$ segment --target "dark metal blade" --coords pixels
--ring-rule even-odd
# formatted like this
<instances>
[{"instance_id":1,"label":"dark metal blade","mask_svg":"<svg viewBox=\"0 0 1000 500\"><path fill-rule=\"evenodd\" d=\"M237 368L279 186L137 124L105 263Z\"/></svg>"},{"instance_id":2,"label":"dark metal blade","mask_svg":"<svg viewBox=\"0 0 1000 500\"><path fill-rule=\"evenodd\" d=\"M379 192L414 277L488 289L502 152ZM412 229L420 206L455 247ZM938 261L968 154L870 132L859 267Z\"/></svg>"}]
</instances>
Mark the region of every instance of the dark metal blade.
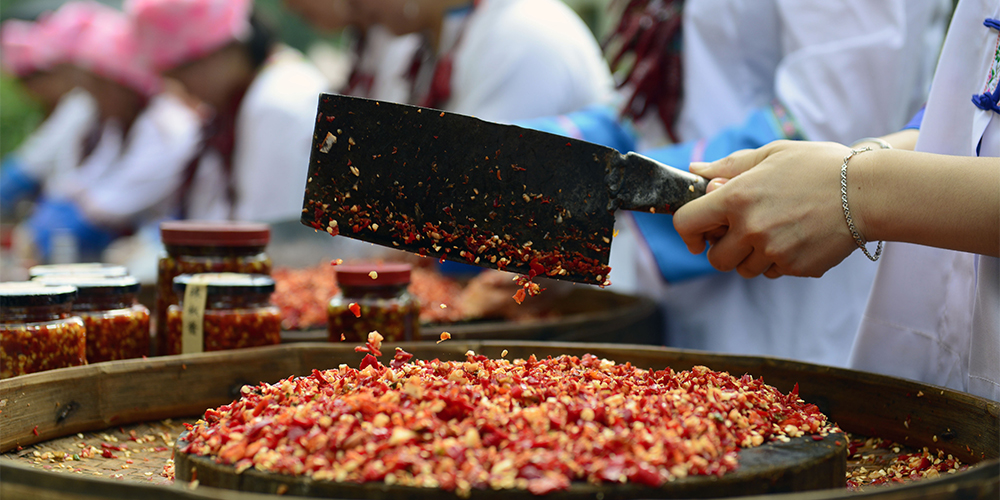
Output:
<instances>
[{"instance_id":1,"label":"dark metal blade","mask_svg":"<svg viewBox=\"0 0 1000 500\"><path fill-rule=\"evenodd\" d=\"M615 191L628 191L629 175L623 175L625 158L614 149L538 131L487 122L471 117L424 108L335 95L321 96L302 216L303 224L322 230L420 254L535 276L539 275L600 285L606 281L616 206Z\"/></svg>"}]
</instances>

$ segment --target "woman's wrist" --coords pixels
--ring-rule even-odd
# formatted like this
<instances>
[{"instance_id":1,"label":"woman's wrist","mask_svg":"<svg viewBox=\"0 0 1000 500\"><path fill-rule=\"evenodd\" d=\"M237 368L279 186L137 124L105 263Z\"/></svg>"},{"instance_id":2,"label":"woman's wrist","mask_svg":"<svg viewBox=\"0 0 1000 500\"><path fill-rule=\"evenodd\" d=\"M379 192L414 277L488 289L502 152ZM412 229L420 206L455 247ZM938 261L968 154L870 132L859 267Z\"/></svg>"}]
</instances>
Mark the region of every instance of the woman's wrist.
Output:
<instances>
[{"instance_id":1,"label":"woman's wrist","mask_svg":"<svg viewBox=\"0 0 1000 500\"><path fill-rule=\"evenodd\" d=\"M870 151L855 155L850 159L847 183L847 195L851 213L856 230L866 242L882 241L877 221L878 207L878 194L876 189L878 164L890 150L873 149Z\"/></svg>"}]
</instances>

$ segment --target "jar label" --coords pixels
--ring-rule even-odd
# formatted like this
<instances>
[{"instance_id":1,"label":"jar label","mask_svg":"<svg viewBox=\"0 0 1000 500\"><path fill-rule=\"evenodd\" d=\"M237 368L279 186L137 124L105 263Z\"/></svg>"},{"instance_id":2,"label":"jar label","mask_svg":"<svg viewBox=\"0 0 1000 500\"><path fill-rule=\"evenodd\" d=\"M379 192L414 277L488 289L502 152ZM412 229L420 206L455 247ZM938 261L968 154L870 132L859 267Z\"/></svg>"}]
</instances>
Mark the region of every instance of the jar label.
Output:
<instances>
[{"instance_id":1,"label":"jar label","mask_svg":"<svg viewBox=\"0 0 1000 500\"><path fill-rule=\"evenodd\" d=\"M207 283L199 280L193 280L186 286L183 300L182 321L183 333L181 354L204 352L204 315L207 299Z\"/></svg>"}]
</instances>

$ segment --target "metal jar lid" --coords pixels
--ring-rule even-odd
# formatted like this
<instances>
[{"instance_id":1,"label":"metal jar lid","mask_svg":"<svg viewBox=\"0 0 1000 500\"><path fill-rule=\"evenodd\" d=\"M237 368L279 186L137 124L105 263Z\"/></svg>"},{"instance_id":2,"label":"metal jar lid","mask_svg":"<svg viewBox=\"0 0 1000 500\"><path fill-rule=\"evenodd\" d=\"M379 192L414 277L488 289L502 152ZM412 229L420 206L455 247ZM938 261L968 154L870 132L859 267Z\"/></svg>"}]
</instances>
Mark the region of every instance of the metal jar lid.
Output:
<instances>
[{"instance_id":1,"label":"metal jar lid","mask_svg":"<svg viewBox=\"0 0 1000 500\"><path fill-rule=\"evenodd\" d=\"M67 285L76 287L80 296L111 294L124 294L135 293L139 291L140 285L137 279L131 276L109 277L91 274L66 274L62 275L49 275L36 277L31 281L48 285Z\"/></svg>"},{"instance_id":2,"label":"metal jar lid","mask_svg":"<svg viewBox=\"0 0 1000 500\"><path fill-rule=\"evenodd\" d=\"M76 263L72 264L40 265L29 268L29 275L32 279L44 276L71 274L84 274L97 275L111 277L129 276L127 268L123 266L103 263Z\"/></svg>"},{"instance_id":3,"label":"metal jar lid","mask_svg":"<svg viewBox=\"0 0 1000 500\"><path fill-rule=\"evenodd\" d=\"M0 307L43 307L71 303L77 296L77 289L73 286L64 286L48 285L34 281L29 282L8 282L0 283Z\"/></svg>"},{"instance_id":4,"label":"metal jar lid","mask_svg":"<svg viewBox=\"0 0 1000 500\"><path fill-rule=\"evenodd\" d=\"M173 278L173 291L183 294L190 283L205 283L208 295L230 295L267 294L274 293L275 283L271 276L260 274L226 273L202 273L198 274L183 274Z\"/></svg>"},{"instance_id":5,"label":"metal jar lid","mask_svg":"<svg viewBox=\"0 0 1000 500\"><path fill-rule=\"evenodd\" d=\"M160 224L161 240L166 245L193 246L228 246L232 247L247 246L265 246L270 240L270 225L262 223L234 221L200 221L184 220L182 221L165 221Z\"/></svg>"}]
</instances>

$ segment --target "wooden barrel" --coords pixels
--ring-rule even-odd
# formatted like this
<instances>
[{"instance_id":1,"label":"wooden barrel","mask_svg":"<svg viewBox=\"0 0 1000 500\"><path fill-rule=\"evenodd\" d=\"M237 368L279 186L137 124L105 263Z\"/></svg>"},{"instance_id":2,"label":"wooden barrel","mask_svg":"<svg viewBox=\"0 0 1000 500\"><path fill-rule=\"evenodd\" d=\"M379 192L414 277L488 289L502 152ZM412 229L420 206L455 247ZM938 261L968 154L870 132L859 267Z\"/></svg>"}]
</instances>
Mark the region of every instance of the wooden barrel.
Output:
<instances>
[{"instance_id":1,"label":"wooden barrel","mask_svg":"<svg viewBox=\"0 0 1000 500\"><path fill-rule=\"evenodd\" d=\"M933 446L976 465L968 470L904 486L873 490L859 495L836 489L794 494L803 500L840 499L876 496L889 500L909 498L931 499L998 498L1000 486L1000 404L942 388L866 373L769 358L716 355L654 347L567 343L449 342L440 344L420 343L401 346L419 358L463 359L467 349L496 358L505 348L511 357L590 353L622 363L628 361L639 367L686 369L697 364L737 374L750 373L787 392L798 382L803 399L815 403L847 432L882 436L914 447ZM351 346L303 343L255 349L112 362L29 375L0 381L0 452L62 436L136 422L201 414L206 409L233 401L242 386L336 366L343 362L356 364L360 359ZM258 498L254 495L202 487L191 489L118 482L101 478L50 473L6 460L0 460L0 495L4 498L34 497L41 498Z\"/></svg>"}]
</instances>

